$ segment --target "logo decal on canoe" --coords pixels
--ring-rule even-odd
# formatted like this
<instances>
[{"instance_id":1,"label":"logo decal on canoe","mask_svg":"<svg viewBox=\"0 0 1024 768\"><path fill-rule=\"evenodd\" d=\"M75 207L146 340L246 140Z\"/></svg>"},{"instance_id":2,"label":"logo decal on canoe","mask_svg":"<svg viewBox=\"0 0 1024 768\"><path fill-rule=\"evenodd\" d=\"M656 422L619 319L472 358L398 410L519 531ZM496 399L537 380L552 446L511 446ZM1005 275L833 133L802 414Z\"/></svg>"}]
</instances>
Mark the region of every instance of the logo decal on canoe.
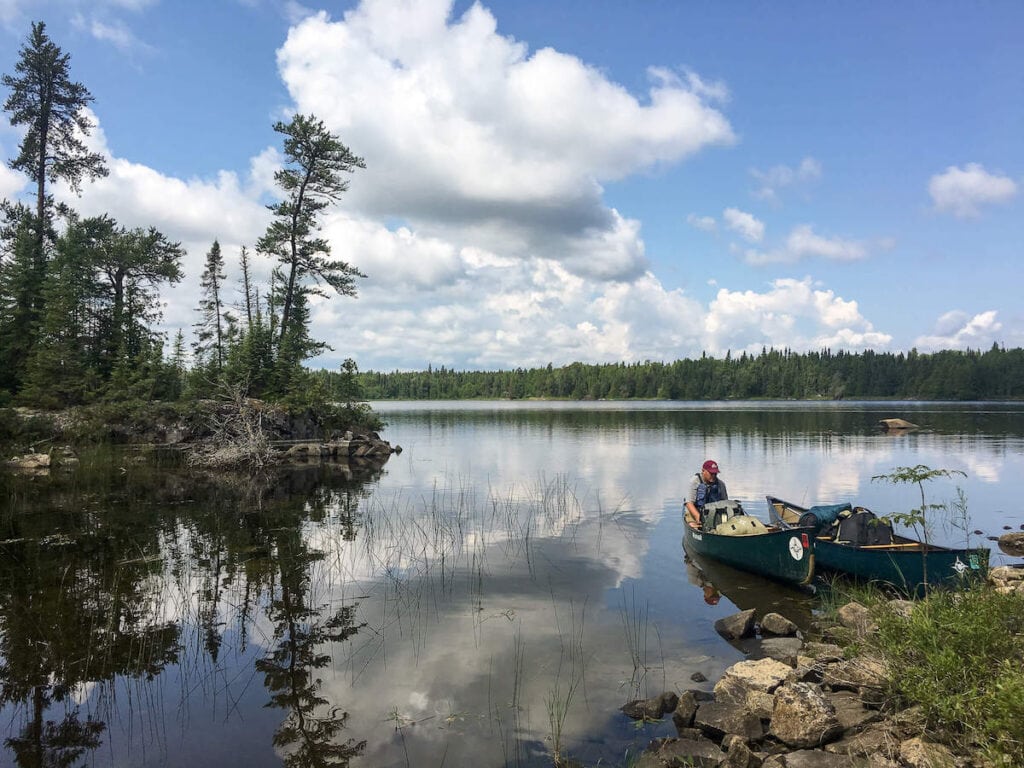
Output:
<instances>
[{"instance_id":1,"label":"logo decal on canoe","mask_svg":"<svg viewBox=\"0 0 1024 768\"><path fill-rule=\"evenodd\" d=\"M793 559L798 561L803 558L803 547L798 537L792 537L789 541L788 548Z\"/></svg>"}]
</instances>

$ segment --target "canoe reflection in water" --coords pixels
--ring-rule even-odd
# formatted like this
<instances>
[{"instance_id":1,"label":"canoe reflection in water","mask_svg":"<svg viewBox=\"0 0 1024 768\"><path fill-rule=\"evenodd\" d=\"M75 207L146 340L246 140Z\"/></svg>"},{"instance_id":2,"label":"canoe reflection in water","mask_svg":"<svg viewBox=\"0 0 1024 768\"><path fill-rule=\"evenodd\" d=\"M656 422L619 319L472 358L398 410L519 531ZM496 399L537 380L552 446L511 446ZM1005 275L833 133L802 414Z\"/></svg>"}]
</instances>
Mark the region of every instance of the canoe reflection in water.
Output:
<instances>
[{"instance_id":1,"label":"canoe reflection in water","mask_svg":"<svg viewBox=\"0 0 1024 768\"><path fill-rule=\"evenodd\" d=\"M703 591L705 604L717 606L723 596L739 610L755 609L758 621L771 612L778 613L794 622L802 632L807 632L811 625L816 598L809 590L786 585L758 575L739 570L721 562L699 555L686 546L684 541L684 562L689 582Z\"/></svg>"}]
</instances>

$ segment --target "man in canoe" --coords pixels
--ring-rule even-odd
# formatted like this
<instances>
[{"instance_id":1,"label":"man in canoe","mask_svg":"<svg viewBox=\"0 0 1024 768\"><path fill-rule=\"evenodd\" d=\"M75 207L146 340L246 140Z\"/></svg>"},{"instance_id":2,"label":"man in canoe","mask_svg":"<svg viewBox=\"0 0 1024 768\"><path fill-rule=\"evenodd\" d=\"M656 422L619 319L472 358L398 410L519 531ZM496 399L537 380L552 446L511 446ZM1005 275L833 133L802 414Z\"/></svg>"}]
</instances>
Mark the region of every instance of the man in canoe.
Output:
<instances>
[{"instance_id":1,"label":"man in canoe","mask_svg":"<svg viewBox=\"0 0 1024 768\"><path fill-rule=\"evenodd\" d=\"M704 462L701 469L691 481L690 487L685 506L687 522L699 527L703 518L705 504L711 502L728 500L728 495L726 485L719 475L719 467L716 461L708 459Z\"/></svg>"}]
</instances>

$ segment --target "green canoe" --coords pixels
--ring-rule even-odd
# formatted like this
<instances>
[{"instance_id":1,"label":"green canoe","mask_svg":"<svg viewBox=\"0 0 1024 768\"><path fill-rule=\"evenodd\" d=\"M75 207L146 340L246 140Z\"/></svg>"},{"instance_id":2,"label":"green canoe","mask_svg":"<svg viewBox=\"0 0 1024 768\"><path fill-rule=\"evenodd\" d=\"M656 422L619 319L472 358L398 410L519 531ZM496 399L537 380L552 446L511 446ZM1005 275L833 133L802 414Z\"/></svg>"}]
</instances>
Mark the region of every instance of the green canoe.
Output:
<instances>
[{"instance_id":1,"label":"green canoe","mask_svg":"<svg viewBox=\"0 0 1024 768\"><path fill-rule=\"evenodd\" d=\"M785 529L761 526L760 532L743 535L728 535L711 531L703 531L684 521L684 547L696 554L722 562L741 570L765 576L781 582L797 585L807 585L813 580L815 563L813 529Z\"/></svg>"},{"instance_id":2,"label":"green canoe","mask_svg":"<svg viewBox=\"0 0 1024 768\"><path fill-rule=\"evenodd\" d=\"M922 595L927 586L960 586L972 580L988 576L989 548L955 549L921 542L904 536L893 534L887 525L878 525L879 544L857 545L831 533L828 525L823 525L813 538L818 571L839 572L863 581L885 582L910 595ZM851 513L869 511L847 505L803 507L772 496L767 496L772 522L783 527L800 526L799 530L805 530L811 514L818 515L824 524L839 510L847 509Z\"/></svg>"}]
</instances>

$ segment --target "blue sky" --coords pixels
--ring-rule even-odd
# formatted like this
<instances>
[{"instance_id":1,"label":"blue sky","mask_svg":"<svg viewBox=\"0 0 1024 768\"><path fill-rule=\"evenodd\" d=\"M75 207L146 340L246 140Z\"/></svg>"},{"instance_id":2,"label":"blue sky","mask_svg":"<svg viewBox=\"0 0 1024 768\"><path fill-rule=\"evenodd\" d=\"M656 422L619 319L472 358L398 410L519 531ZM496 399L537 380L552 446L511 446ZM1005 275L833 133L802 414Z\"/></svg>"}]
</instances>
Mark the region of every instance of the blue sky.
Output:
<instances>
[{"instance_id":1,"label":"blue sky","mask_svg":"<svg viewBox=\"0 0 1024 768\"><path fill-rule=\"evenodd\" d=\"M252 247L266 226L281 143L271 124L297 111L316 114L366 161L341 204L323 222L336 254L365 271L357 300L336 298L314 307L315 333L335 348L315 363L331 367L351 355L363 369L494 368L587 362L658 360L774 348L900 351L1024 346L1024 311L1020 303L1024 144L1024 4L1017 2L790 3L545 0L288 3L269 0L0 0L0 71L10 73L32 20L45 20L51 38L71 55L72 72L94 95L95 146L107 155L112 174L67 200L83 214L109 213L126 226L155 226L187 248L185 283L165 293L164 328L190 331L203 255L218 238L234 281L240 246ZM0 197L27 195L26 180L3 168ZM0 153L12 158L20 137L5 121L0 127Z\"/></svg>"}]
</instances>

